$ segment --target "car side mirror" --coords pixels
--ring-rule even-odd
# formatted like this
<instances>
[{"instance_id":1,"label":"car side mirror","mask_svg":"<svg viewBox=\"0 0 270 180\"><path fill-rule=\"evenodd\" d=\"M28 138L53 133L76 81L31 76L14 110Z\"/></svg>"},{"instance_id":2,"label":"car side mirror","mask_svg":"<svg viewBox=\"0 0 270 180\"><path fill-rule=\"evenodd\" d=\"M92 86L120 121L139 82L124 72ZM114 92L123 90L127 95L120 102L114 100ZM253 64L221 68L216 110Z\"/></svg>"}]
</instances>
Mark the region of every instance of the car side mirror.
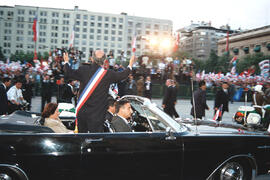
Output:
<instances>
[{"instance_id":1,"label":"car side mirror","mask_svg":"<svg viewBox=\"0 0 270 180\"><path fill-rule=\"evenodd\" d=\"M167 127L166 130L166 138L164 139L169 140L175 140L176 138L173 134L173 132L171 128L172 127Z\"/></svg>"}]
</instances>

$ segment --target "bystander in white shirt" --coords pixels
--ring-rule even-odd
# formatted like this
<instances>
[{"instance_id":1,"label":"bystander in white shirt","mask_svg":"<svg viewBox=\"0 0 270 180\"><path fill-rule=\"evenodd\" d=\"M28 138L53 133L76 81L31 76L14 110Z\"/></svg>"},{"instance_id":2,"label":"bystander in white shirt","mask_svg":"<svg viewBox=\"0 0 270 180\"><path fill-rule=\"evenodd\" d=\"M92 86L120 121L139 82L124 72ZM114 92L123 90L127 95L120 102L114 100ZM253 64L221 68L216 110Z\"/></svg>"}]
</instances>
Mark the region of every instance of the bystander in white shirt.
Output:
<instances>
[{"instance_id":1,"label":"bystander in white shirt","mask_svg":"<svg viewBox=\"0 0 270 180\"><path fill-rule=\"evenodd\" d=\"M22 91L21 89L17 89L15 85L13 86L8 90L7 95L9 101L16 101L17 103L21 103L21 98L23 98Z\"/></svg>"}]
</instances>

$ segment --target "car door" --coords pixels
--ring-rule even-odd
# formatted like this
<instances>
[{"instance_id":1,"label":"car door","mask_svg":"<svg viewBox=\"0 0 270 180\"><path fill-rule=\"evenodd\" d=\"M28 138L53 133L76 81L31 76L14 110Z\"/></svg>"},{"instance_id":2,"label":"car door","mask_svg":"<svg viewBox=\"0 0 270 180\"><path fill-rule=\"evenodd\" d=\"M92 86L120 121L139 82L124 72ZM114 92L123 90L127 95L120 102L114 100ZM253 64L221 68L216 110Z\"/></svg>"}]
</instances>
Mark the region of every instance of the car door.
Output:
<instances>
[{"instance_id":1,"label":"car door","mask_svg":"<svg viewBox=\"0 0 270 180\"><path fill-rule=\"evenodd\" d=\"M152 132L137 133L137 137L134 139L135 147L134 151L134 155L136 166L136 174L146 176L150 178L158 177L171 178L180 178L181 174L182 153L182 145L180 133L170 134L166 133L167 128L171 129L167 123L166 125L166 120L164 120L153 111L152 112L149 108L138 101L130 99L130 101L132 106L140 115L147 119L147 121L152 130Z\"/></svg>"},{"instance_id":2,"label":"car door","mask_svg":"<svg viewBox=\"0 0 270 180\"><path fill-rule=\"evenodd\" d=\"M79 134L82 139L82 166L84 177L90 177L94 179L125 179L131 176L135 168L133 152L134 152L134 135L131 133L91 133L87 134Z\"/></svg>"},{"instance_id":3,"label":"car door","mask_svg":"<svg viewBox=\"0 0 270 180\"><path fill-rule=\"evenodd\" d=\"M53 133L49 134L17 133L19 134L11 134L1 135L0 143L2 148L3 146L9 147L12 151L12 153L8 153L7 155L0 158L1 161L0 164L17 164L18 167L22 169L29 178L30 179L41 179L39 180L48 179L59 179L63 178L68 179L75 179L78 177L80 169L81 151L80 149L81 145L80 141L75 135L63 134L57 134ZM2 155L3 155L3 149L1 149Z\"/></svg>"}]
</instances>

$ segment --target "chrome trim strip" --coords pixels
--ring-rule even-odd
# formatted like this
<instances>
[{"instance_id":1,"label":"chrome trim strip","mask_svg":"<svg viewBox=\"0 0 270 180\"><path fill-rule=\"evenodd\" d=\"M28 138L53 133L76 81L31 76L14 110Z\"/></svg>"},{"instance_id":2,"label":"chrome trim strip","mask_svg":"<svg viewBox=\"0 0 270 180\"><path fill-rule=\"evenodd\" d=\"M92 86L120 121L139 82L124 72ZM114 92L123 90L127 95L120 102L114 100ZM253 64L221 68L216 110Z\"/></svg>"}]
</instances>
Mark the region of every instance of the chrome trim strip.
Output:
<instances>
[{"instance_id":1,"label":"chrome trim strip","mask_svg":"<svg viewBox=\"0 0 270 180\"><path fill-rule=\"evenodd\" d=\"M252 166L252 180L255 180L255 178L257 175L257 165L256 161L253 156L245 154L239 154L241 155L236 155L229 158L222 163L210 174L206 180L212 180L210 179L212 176L219 168L232 159L240 157L247 157L252 160L255 166L255 170Z\"/></svg>"},{"instance_id":2,"label":"chrome trim strip","mask_svg":"<svg viewBox=\"0 0 270 180\"><path fill-rule=\"evenodd\" d=\"M20 168L14 165L4 164L0 164L0 167L9 167L14 168L23 174L25 178L25 180L29 180L29 179L24 171Z\"/></svg>"},{"instance_id":3,"label":"chrome trim strip","mask_svg":"<svg viewBox=\"0 0 270 180\"><path fill-rule=\"evenodd\" d=\"M259 146L256 148L261 149L270 149L270 146L265 145L263 146Z\"/></svg>"}]
</instances>

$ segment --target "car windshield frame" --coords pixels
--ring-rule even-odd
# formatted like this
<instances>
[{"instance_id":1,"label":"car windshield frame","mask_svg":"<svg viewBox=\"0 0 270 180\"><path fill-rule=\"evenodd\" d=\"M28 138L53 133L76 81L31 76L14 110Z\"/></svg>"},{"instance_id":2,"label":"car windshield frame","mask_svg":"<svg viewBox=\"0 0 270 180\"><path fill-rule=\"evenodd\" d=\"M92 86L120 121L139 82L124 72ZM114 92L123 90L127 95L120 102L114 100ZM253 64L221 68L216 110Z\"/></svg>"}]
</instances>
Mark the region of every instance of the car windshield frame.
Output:
<instances>
[{"instance_id":1,"label":"car windshield frame","mask_svg":"<svg viewBox=\"0 0 270 180\"><path fill-rule=\"evenodd\" d=\"M139 102L144 107L142 108L147 108L148 110L154 114L161 118L158 119L162 120L162 123L171 128L174 132L178 132L181 133L187 131L187 128L183 124L176 122L173 118L168 115L163 111L154 103L152 103L150 99L145 98L137 96L125 96L121 98L123 98L129 100L135 100ZM155 131L155 130L152 132L162 132L160 131Z\"/></svg>"}]
</instances>

